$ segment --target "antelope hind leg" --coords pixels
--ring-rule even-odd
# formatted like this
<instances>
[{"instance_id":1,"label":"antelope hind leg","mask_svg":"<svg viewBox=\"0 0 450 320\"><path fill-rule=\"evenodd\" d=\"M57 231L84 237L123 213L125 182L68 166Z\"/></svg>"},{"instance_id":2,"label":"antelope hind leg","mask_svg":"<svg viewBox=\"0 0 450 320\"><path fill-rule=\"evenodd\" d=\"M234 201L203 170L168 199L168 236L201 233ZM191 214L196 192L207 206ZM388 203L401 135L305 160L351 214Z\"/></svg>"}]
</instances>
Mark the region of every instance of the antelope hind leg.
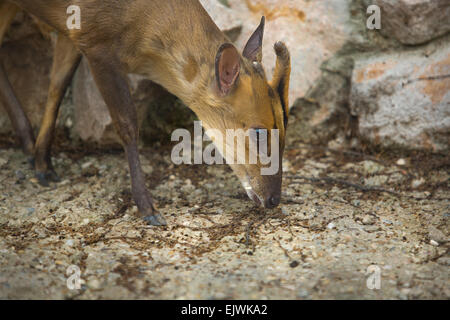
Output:
<instances>
[{"instance_id":1,"label":"antelope hind leg","mask_svg":"<svg viewBox=\"0 0 450 320\"><path fill-rule=\"evenodd\" d=\"M0 100L5 108L12 123L14 129L21 142L21 144L25 154L32 156L34 151L34 134L30 123L19 101L16 96L9 80L3 66L3 61L0 61ZM0 2L0 47L5 34L19 9L18 7L8 2L2 1L4 2Z\"/></svg>"},{"instance_id":2,"label":"antelope hind leg","mask_svg":"<svg viewBox=\"0 0 450 320\"><path fill-rule=\"evenodd\" d=\"M78 66L82 56L69 39L63 35L59 34L56 43L50 79L50 83L45 111L41 126L36 142L34 155L35 163L35 169L36 177L41 185L48 186L50 181L59 181L59 178L55 172L51 160L51 145L53 140L55 127L60 105L65 93Z\"/></svg>"}]
</instances>

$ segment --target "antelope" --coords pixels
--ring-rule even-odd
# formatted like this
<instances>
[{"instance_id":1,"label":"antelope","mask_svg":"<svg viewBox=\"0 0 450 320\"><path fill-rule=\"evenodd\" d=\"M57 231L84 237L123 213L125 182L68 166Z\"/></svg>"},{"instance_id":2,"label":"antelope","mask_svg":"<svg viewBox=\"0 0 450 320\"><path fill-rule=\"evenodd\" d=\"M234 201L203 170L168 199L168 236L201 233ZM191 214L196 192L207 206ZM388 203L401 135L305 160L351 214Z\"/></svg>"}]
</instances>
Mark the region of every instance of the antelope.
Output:
<instances>
[{"instance_id":1,"label":"antelope","mask_svg":"<svg viewBox=\"0 0 450 320\"><path fill-rule=\"evenodd\" d=\"M290 74L290 53L283 42L275 42L276 64L273 77L269 83L261 62L265 17L250 38L241 53L215 24L198 0L116 0L112 1L88 0L0 0L0 44L17 11L22 9L56 30L58 34L56 42L45 111L39 134L35 140L30 123L13 90L1 63L0 68L0 98L10 118L25 153L34 158L35 174L40 183L45 185L58 179L52 164L50 150L60 103L83 55L87 60L95 81L106 103L123 146L130 170L132 195L141 217L150 225L166 225L166 221L156 208L146 185L139 158L137 116L127 80L128 73L140 74L157 83L182 100L197 116L206 128L214 128L224 133L228 129L278 131L280 155L284 149L286 128L288 121L288 94ZM257 204L266 208L275 208L281 201L282 161L280 156L277 174L261 175L262 163L230 165L244 187L249 197ZM77 5L80 10L80 28L67 28L67 7Z\"/></svg>"}]
</instances>

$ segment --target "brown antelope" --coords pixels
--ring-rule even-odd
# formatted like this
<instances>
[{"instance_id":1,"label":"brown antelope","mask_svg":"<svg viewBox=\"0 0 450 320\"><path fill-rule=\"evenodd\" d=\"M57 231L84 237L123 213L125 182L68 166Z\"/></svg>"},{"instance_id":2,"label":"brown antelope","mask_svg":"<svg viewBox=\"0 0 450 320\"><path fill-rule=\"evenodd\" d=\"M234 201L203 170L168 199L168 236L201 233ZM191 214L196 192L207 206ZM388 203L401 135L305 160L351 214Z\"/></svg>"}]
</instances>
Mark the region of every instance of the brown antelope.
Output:
<instances>
[{"instance_id":1,"label":"brown antelope","mask_svg":"<svg viewBox=\"0 0 450 320\"><path fill-rule=\"evenodd\" d=\"M227 129L264 129L268 132L278 128L280 155L283 153L288 111L288 92L290 72L290 55L285 45L279 41L274 46L277 59L273 78L269 83L261 64L264 17L241 54L220 30L197 0L116 0L112 1L88 0L0 0L0 43L17 11L21 8L55 29L58 33L44 118L36 142L29 122L18 101L0 62L0 98L10 117L25 152L34 157L36 175L42 185L48 184L48 180L57 179L50 159L50 149L59 106L82 55L86 57L97 85L108 107L116 129L121 139L129 165L133 198L143 219L154 225L166 225L165 219L158 212L146 187L140 163L137 144L138 132L135 107L132 101L126 75L132 73L144 75L178 97L195 112L206 128L214 128L224 133ZM277 174L262 176L260 160L255 164L236 164L230 165L244 186L250 198L258 204L268 208L276 207L280 202L281 194L282 168L280 156ZM80 29L67 27L67 8L74 4L80 8Z\"/></svg>"}]
</instances>

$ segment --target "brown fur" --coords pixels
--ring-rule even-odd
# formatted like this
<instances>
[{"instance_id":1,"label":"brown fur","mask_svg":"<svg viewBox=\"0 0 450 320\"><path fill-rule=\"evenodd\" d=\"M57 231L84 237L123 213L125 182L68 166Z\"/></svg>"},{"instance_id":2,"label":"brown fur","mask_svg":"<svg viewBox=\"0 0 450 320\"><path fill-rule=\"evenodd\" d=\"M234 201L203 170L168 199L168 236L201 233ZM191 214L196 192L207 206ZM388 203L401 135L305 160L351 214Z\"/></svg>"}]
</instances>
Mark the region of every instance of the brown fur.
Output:
<instances>
[{"instance_id":1,"label":"brown fur","mask_svg":"<svg viewBox=\"0 0 450 320\"><path fill-rule=\"evenodd\" d=\"M244 54L240 54L213 22L197 0L117 0L111 1L89 0L8 0L55 28L60 34L56 51L46 112L36 146L37 170L51 170L49 159L50 144L60 100L80 58L77 49L88 59L95 80L108 106L116 128L123 142L131 172L133 196L143 217L153 224L164 224L163 218L157 215L150 196L145 186L137 149L138 134L135 108L132 101L126 77L127 73L138 73L146 76L183 100L201 119L205 128L216 128L223 132L227 129L263 128L280 130L280 146L283 151L286 126L287 100L290 67L289 54L285 46L280 43L276 45L277 61L275 76L269 85L260 61L264 19L247 44ZM271 176L260 176L261 165L233 165L233 169L242 181L248 181L260 202L267 207L277 206L281 191L281 162L278 174ZM81 30L67 30L66 25L66 10L69 5L78 5L81 9Z\"/></svg>"}]
</instances>

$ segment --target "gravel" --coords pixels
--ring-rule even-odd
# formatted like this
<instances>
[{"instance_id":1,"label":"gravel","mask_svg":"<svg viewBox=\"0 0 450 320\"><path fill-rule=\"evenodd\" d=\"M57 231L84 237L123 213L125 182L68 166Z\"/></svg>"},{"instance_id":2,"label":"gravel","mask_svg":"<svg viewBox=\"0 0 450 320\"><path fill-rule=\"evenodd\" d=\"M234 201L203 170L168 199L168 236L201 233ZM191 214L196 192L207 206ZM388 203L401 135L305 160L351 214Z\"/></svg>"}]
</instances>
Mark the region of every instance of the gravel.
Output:
<instances>
[{"instance_id":1,"label":"gravel","mask_svg":"<svg viewBox=\"0 0 450 320\"><path fill-rule=\"evenodd\" d=\"M428 172L415 170L409 158L399 164L396 158L382 163L342 157L329 152L304 152L308 146L299 145L287 151L282 205L274 210L258 209L248 200L237 179L227 166L174 166L170 164L170 151L143 149L142 156L148 183L159 209L169 224L163 228L148 226L136 216L137 210L131 199L127 166L123 154L99 153L56 152L56 170L63 180L46 188L36 184L26 159L18 149L0 149L0 299L317 299L450 299L449 238L449 173L442 166ZM293 175L312 177L328 176L366 185L379 185L396 193L364 191L344 185L291 179ZM70 290L67 285L70 265L80 269L80 289ZM366 283L375 265L381 272L381 288L370 290ZM412 190L412 180L423 180L423 184ZM403 179L389 180L392 175L400 175ZM428 181L440 181L433 186ZM18 169L24 177L17 177Z\"/></svg>"}]
</instances>

